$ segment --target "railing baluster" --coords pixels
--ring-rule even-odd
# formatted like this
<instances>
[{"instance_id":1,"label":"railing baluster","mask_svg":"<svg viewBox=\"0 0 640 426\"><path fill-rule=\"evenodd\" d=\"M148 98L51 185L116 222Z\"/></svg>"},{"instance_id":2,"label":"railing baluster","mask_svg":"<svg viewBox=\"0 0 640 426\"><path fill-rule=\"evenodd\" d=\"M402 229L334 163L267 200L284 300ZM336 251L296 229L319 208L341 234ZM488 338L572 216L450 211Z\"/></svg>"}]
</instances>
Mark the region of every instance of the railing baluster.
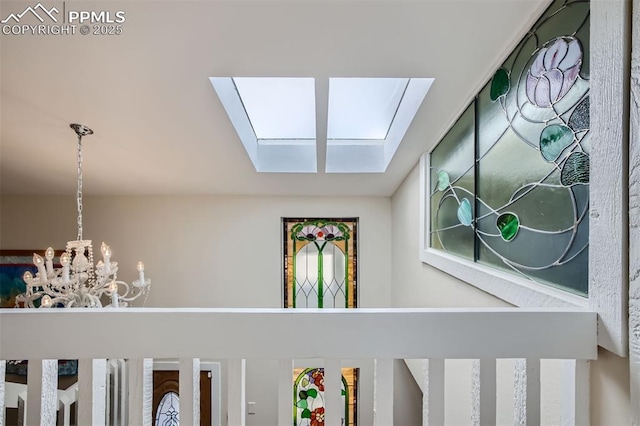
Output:
<instances>
[{"instance_id":1,"label":"railing baluster","mask_svg":"<svg viewBox=\"0 0 640 426\"><path fill-rule=\"evenodd\" d=\"M246 422L246 395L245 390L246 381L245 379L246 363L245 359L230 359L227 364L228 372L228 426L245 426Z\"/></svg>"},{"instance_id":2,"label":"railing baluster","mask_svg":"<svg viewBox=\"0 0 640 426\"><path fill-rule=\"evenodd\" d=\"M541 425L540 408L540 359L526 359L526 422L527 426Z\"/></svg>"},{"instance_id":3,"label":"railing baluster","mask_svg":"<svg viewBox=\"0 0 640 426\"><path fill-rule=\"evenodd\" d=\"M5 383L6 361L4 360L0 360L0 425L5 425Z\"/></svg>"},{"instance_id":4,"label":"railing baluster","mask_svg":"<svg viewBox=\"0 0 640 426\"><path fill-rule=\"evenodd\" d=\"M129 403L129 425L151 426L152 422L153 379L153 359L149 358L130 359L128 364L129 376L129 387L128 391Z\"/></svg>"},{"instance_id":5,"label":"railing baluster","mask_svg":"<svg viewBox=\"0 0 640 426\"><path fill-rule=\"evenodd\" d=\"M393 421L394 377L394 359L374 359L374 426L386 426L393 425Z\"/></svg>"},{"instance_id":6,"label":"railing baluster","mask_svg":"<svg viewBox=\"0 0 640 426\"><path fill-rule=\"evenodd\" d=\"M424 374L423 378L425 382L423 388L423 426L436 426L444 424L444 395L445 359L428 359L424 361L423 370Z\"/></svg>"},{"instance_id":7,"label":"railing baluster","mask_svg":"<svg viewBox=\"0 0 640 426\"><path fill-rule=\"evenodd\" d=\"M26 424L55 425L56 420L57 392L57 360L30 360L28 369L27 390Z\"/></svg>"},{"instance_id":8,"label":"railing baluster","mask_svg":"<svg viewBox=\"0 0 640 426\"><path fill-rule=\"evenodd\" d=\"M290 359L278 361L278 426L291 426L292 420L292 397L293 387L292 383L293 371L293 361Z\"/></svg>"},{"instance_id":9,"label":"railing baluster","mask_svg":"<svg viewBox=\"0 0 640 426\"><path fill-rule=\"evenodd\" d=\"M324 360L324 379L325 425L328 426L340 426L343 410L341 391L342 387L341 375L341 363L340 359L331 358Z\"/></svg>"},{"instance_id":10,"label":"railing baluster","mask_svg":"<svg viewBox=\"0 0 640 426\"><path fill-rule=\"evenodd\" d=\"M95 426L105 425L106 415L106 359L80 359L78 366L78 400L77 404L78 424L91 424Z\"/></svg>"},{"instance_id":11,"label":"railing baluster","mask_svg":"<svg viewBox=\"0 0 640 426\"><path fill-rule=\"evenodd\" d=\"M179 362L179 405L180 421L184 424L191 424L195 425L200 424L200 358L181 358Z\"/></svg>"},{"instance_id":12,"label":"railing baluster","mask_svg":"<svg viewBox=\"0 0 640 426\"><path fill-rule=\"evenodd\" d=\"M561 403L560 424L564 426L574 426L590 424L590 411L589 402L590 396L589 392L590 366L588 361L576 360L562 360L562 373L561 392L562 398Z\"/></svg>"}]
</instances>

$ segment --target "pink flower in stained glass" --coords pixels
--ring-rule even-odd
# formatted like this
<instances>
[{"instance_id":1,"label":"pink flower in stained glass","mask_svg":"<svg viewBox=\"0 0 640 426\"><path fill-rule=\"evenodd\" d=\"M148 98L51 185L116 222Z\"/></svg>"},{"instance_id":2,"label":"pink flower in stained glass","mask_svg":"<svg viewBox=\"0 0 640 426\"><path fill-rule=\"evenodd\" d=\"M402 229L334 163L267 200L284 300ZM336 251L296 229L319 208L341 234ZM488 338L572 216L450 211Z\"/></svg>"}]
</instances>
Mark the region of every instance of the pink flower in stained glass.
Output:
<instances>
[{"instance_id":1,"label":"pink flower in stained glass","mask_svg":"<svg viewBox=\"0 0 640 426\"><path fill-rule=\"evenodd\" d=\"M311 412L311 417L310 426L324 426L325 411L324 407L318 407Z\"/></svg>"},{"instance_id":2,"label":"pink flower in stained glass","mask_svg":"<svg viewBox=\"0 0 640 426\"><path fill-rule=\"evenodd\" d=\"M327 225L321 228L321 232L323 235L325 239L329 240L337 238L342 236L343 232L340 230L338 226L334 225Z\"/></svg>"},{"instance_id":3,"label":"pink flower in stained glass","mask_svg":"<svg viewBox=\"0 0 640 426\"><path fill-rule=\"evenodd\" d=\"M302 238L306 238L312 240L314 240L320 236L321 235L317 235L322 231L319 230L321 229L314 225L306 225L308 226L304 226L298 233L297 236Z\"/></svg>"},{"instance_id":4,"label":"pink flower in stained glass","mask_svg":"<svg viewBox=\"0 0 640 426\"><path fill-rule=\"evenodd\" d=\"M324 377L323 372L322 372L318 369L314 371L313 370L312 376L313 377L311 377L313 381L315 386L317 387L319 391L323 392L324 390Z\"/></svg>"},{"instance_id":5,"label":"pink flower in stained glass","mask_svg":"<svg viewBox=\"0 0 640 426\"><path fill-rule=\"evenodd\" d=\"M527 74L526 87L526 94L530 102L539 107L549 107L564 97L576 81L579 73L582 61L582 53L580 42L574 38L559 38L549 46L540 49Z\"/></svg>"}]
</instances>

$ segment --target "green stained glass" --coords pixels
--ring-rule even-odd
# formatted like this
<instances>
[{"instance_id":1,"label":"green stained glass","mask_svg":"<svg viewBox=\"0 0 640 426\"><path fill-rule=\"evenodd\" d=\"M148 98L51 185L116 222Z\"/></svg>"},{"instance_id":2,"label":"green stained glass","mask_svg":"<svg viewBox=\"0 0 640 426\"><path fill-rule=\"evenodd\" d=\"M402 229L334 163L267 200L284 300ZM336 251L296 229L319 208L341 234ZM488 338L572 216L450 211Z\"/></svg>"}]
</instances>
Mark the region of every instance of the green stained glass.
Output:
<instances>
[{"instance_id":1,"label":"green stained glass","mask_svg":"<svg viewBox=\"0 0 640 426\"><path fill-rule=\"evenodd\" d=\"M291 308L353 308L357 306L357 294L356 290L357 276L357 218L335 219L295 219L283 218L284 242L284 306Z\"/></svg>"},{"instance_id":2,"label":"green stained glass","mask_svg":"<svg viewBox=\"0 0 640 426\"><path fill-rule=\"evenodd\" d=\"M504 95L508 92L510 86L509 81L509 77L508 73L504 68L500 68L494 75L491 84L490 97L492 101L496 101L500 97Z\"/></svg>"},{"instance_id":3,"label":"green stained glass","mask_svg":"<svg viewBox=\"0 0 640 426\"><path fill-rule=\"evenodd\" d=\"M545 127L540 136L540 150L543 157L548 161L555 161L566 148L573 142L574 138L572 130L567 126L560 124L553 124Z\"/></svg>"},{"instance_id":4,"label":"green stained glass","mask_svg":"<svg viewBox=\"0 0 640 426\"><path fill-rule=\"evenodd\" d=\"M589 154L590 148L589 117L589 1L556 1L552 3L488 82L430 155L430 247L512 272L520 276L585 296L588 287L589 191ZM450 187L444 188L443 170L450 178Z\"/></svg>"},{"instance_id":5,"label":"green stained glass","mask_svg":"<svg viewBox=\"0 0 640 426\"><path fill-rule=\"evenodd\" d=\"M516 236L518 232L519 228L519 219L515 214L511 213L504 213L499 216L496 220L496 226L500 232L502 237L505 241L509 241L513 240Z\"/></svg>"},{"instance_id":6,"label":"green stained glass","mask_svg":"<svg viewBox=\"0 0 640 426\"><path fill-rule=\"evenodd\" d=\"M324 425L324 393L325 389L324 382L324 368L294 369L294 398L293 402L294 410L293 422L294 426L319 426ZM356 409L358 368L342 368L341 392L343 405L342 424L348 426L356 426L356 420L357 416Z\"/></svg>"}]
</instances>

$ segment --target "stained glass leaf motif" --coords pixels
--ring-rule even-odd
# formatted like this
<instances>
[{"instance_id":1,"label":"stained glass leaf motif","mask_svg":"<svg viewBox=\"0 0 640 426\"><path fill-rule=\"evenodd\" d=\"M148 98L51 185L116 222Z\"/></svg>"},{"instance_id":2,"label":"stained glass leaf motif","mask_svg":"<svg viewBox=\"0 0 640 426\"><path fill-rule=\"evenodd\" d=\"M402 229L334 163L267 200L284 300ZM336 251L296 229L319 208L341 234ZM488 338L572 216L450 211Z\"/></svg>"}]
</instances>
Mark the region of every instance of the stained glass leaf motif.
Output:
<instances>
[{"instance_id":1,"label":"stained glass leaf motif","mask_svg":"<svg viewBox=\"0 0 640 426\"><path fill-rule=\"evenodd\" d=\"M311 418L311 411L308 409L306 408L302 411L301 416L303 418Z\"/></svg>"},{"instance_id":2,"label":"stained glass leaf motif","mask_svg":"<svg viewBox=\"0 0 640 426\"><path fill-rule=\"evenodd\" d=\"M503 240L508 242L513 240L516 236L518 232L519 228L519 218L515 214L511 213L504 213L497 217L496 226L500 232L501 236Z\"/></svg>"},{"instance_id":3,"label":"stained glass leaf motif","mask_svg":"<svg viewBox=\"0 0 640 426\"><path fill-rule=\"evenodd\" d=\"M496 72L493 77L491 82L490 95L491 100L495 101L502 96L506 95L508 93L510 86L509 77L508 72L503 68L499 68Z\"/></svg>"},{"instance_id":4,"label":"stained glass leaf motif","mask_svg":"<svg viewBox=\"0 0 640 426\"><path fill-rule=\"evenodd\" d=\"M303 387L307 387L310 383L309 379L306 376L302 379L301 384Z\"/></svg>"},{"instance_id":5,"label":"stained glass leaf motif","mask_svg":"<svg viewBox=\"0 0 640 426\"><path fill-rule=\"evenodd\" d=\"M444 191L449 187L450 183L450 179L449 175L446 171L442 170L438 172L438 174L437 189L440 191Z\"/></svg>"},{"instance_id":6,"label":"stained glass leaf motif","mask_svg":"<svg viewBox=\"0 0 640 426\"><path fill-rule=\"evenodd\" d=\"M316 398L317 396L317 390L312 388L306 391L307 395L313 398Z\"/></svg>"},{"instance_id":7,"label":"stained glass leaf motif","mask_svg":"<svg viewBox=\"0 0 640 426\"><path fill-rule=\"evenodd\" d=\"M580 152L573 152L567 159L562 167L561 176L561 183L565 186L570 186L576 184L589 184L589 157L587 154Z\"/></svg>"},{"instance_id":8,"label":"stained glass leaf motif","mask_svg":"<svg viewBox=\"0 0 640 426\"><path fill-rule=\"evenodd\" d=\"M472 222L472 217L471 204L467 198L463 198L460 203L457 211L457 215L459 222L465 226L470 226Z\"/></svg>"},{"instance_id":9,"label":"stained glass leaf motif","mask_svg":"<svg viewBox=\"0 0 640 426\"><path fill-rule=\"evenodd\" d=\"M561 37L556 39L547 46L540 49L527 74L526 87L527 97L531 103L539 107L549 107L556 103L564 97L574 84L578 76L582 62L582 50L578 39L571 37Z\"/></svg>"},{"instance_id":10,"label":"stained glass leaf motif","mask_svg":"<svg viewBox=\"0 0 640 426\"><path fill-rule=\"evenodd\" d=\"M590 127L590 98L587 96L578 104L572 113L568 121L568 126L576 132L584 130L588 130Z\"/></svg>"},{"instance_id":11,"label":"stained glass leaf motif","mask_svg":"<svg viewBox=\"0 0 640 426\"><path fill-rule=\"evenodd\" d=\"M299 393L300 400L301 399L305 399L307 398L309 393L306 391L305 390L301 390Z\"/></svg>"},{"instance_id":12,"label":"stained glass leaf motif","mask_svg":"<svg viewBox=\"0 0 640 426\"><path fill-rule=\"evenodd\" d=\"M540 136L540 151L545 160L552 162L558 158L564 149L568 147L574 140L574 135L572 131L569 127L559 124L553 124L544 128Z\"/></svg>"},{"instance_id":13,"label":"stained glass leaf motif","mask_svg":"<svg viewBox=\"0 0 640 426\"><path fill-rule=\"evenodd\" d=\"M300 399L296 404L298 408L306 409L308 406L308 404L306 398L304 399Z\"/></svg>"}]
</instances>

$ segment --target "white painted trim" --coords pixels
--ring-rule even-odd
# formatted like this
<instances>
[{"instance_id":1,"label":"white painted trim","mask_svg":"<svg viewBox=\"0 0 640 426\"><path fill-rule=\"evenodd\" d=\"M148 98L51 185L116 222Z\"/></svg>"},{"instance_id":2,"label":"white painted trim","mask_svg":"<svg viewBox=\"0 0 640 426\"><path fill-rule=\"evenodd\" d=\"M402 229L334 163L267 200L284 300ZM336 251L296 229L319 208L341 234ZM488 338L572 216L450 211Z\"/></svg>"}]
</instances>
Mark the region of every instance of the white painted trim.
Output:
<instances>
[{"instance_id":1,"label":"white painted trim","mask_svg":"<svg viewBox=\"0 0 640 426\"><path fill-rule=\"evenodd\" d=\"M5 382L6 360L0 360L0 425L5 425L5 399L6 387Z\"/></svg>"},{"instance_id":2,"label":"white painted trim","mask_svg":"<svg viewBox=\"0 0 640 426\"><path fill-rule=\"evenodd\" d=\"M222 422L221 417L221 397L222 391L221 382L221 366L220 362L200 361L199 366L200 371L205 371L211 373L211 412L212 426L221 426ZM153 360L153 371L179 371L179 360Z\"/></svg>"},{"instance_id":3,"label":"white painted trim","mask_svg":"<svg viewBox=\"0 0 640 426\"><path fill-rule=\"evenodd\" d=\"M632 43L631 66L630 103L629 171L629 275L630 279L629 302L629 313L630 393L630 411L631 423L635 426L640 426L640 0L633 0L632 11Z\"/></svg>"},{"instance_id":4,"label":"white painted trim","mask_svg":"<svg viewBox=\"0 0 640 426\"><path fill-rule=\"evenodd\" d=\"M227 410L228 414L228 426L246 426L246 359L229 359L227 365L228 374L227 389L228 394L227 399L228 406ZM221 342L216 343L221 345Z\"/></svg>"},{"instance_id":5,"label":"white painted trim","mask_svg":"<svg viewBox=\"0 0 640 426\"><path fill-rule=\"evenodd\" d=\"M598 341L601 346L621 356L628 356L628 181L627 173L629 102L630 16L630 1L591 0L591 78L590 101L591 141L606 141L606 143L593 143L590 156L590 194L589 297L590 307L599 314L598 331Z\"/></svg>"},{"instance_id":6,"label":"white painted trim","mask_svg":"<svg viewBox=\"0 0 640 426\"><path fill-rule=\"evenodd\" d=\"M393 413L394 405L394 359L374 359L374 426L386 426L393 425L394 421Z\"/></svg>"},{"instance_id":7,"label":"white painted trim","mask_svg":"<svg viewBox=\"0 0 640 426\"><path fill-rule=\"evenodd\" d=\"M291 426L292 404L293 385L292 381L293 369L293 362L290 358L283 360L278 360L278 426Z\"/></svg>"},{"instance_id":8,"label":"white painted trim","mask_svg":"<svg viewBox=\"0 0 640 426\"><path fill-rule=\"evenodd\" d=\"M560 425L565 426L577 426L590 424L590 361L568 360L562 360L561 399Z\"/></svg>"},{"instance_id":9,"label":"white painted trim","mask_svg":"<svg viewBox=\"0 0 640 426\"><path fill-rule=\"evenodd\" d=\"M423 364L423 426L437 426L445 424L445 401L444 397L445 391L445 359L424 359Z\"/></svg>"},{"instance_id":10,"label":"white painted trim","mask_svg":"<svg viewBox=\"0 0 640 426\"><path fill-rule=\"evenodd\" d=\"M130 358L128 362L127 369L129 374L127 392L128 390L128 423L134 425L151 426L152 422L153 379L152 374L153 363L152 359L148 358L122 357L123 358ZM94 357L84 357L88 359ZM118 357L109 357L113 359ZM139 333L137 336L143 335Z\"/></svg>"},{"instance_id":11,"label":"white painted trim","mask_svg":"<svg viewBox=\"0 0 640 426\"><path fill-rule=\"evenodd\" d=\"M196 357L207 359L302 359L319 357L344 359L401 358L471 358L518 358L527 357L569 359L596 359L596 314L583 309L567 308L497 308L343 309L289 309L123 308L119 309L75 309L53 310L28 309L0 310L0 359L56 358L61 359L86 358L117 358L134 359L151 355L157 358L173 358ZM21 332L21 325L27 323L32 327L63 329L67 331L46 345L40 344L40 336ZM85 336L81 345L75 337L87 329L102 330L112 328L129 330L117 346L97 333ZM302 346L290 339L292 331L314 329L320 334L330 336L330 340L313 340ZM163 339L169 329L175 332L173 345L166 345ZM207 334L208 339L192 339L195 333ZM353 340L353 330L358 330L359 338ZM268 337L269 344L256 345ZM137 336L144 334L146 338L143 343ZM171 314L171 323L164 321Z\"/></svg>"},{"instance_id":12,"label":"white painted trim","mask_svg":"<svg viewBox=\"0 0 640 426\"><path fill-rule=\"evenodd\" d=\"M106 380L107 368L106 359L80 359L78 369L78 399L77 403L78 421L79 424L91 424L95 426L104 426L106 421L106 404L107 400L106 389Z\"/></svg>"}]
</instances>

